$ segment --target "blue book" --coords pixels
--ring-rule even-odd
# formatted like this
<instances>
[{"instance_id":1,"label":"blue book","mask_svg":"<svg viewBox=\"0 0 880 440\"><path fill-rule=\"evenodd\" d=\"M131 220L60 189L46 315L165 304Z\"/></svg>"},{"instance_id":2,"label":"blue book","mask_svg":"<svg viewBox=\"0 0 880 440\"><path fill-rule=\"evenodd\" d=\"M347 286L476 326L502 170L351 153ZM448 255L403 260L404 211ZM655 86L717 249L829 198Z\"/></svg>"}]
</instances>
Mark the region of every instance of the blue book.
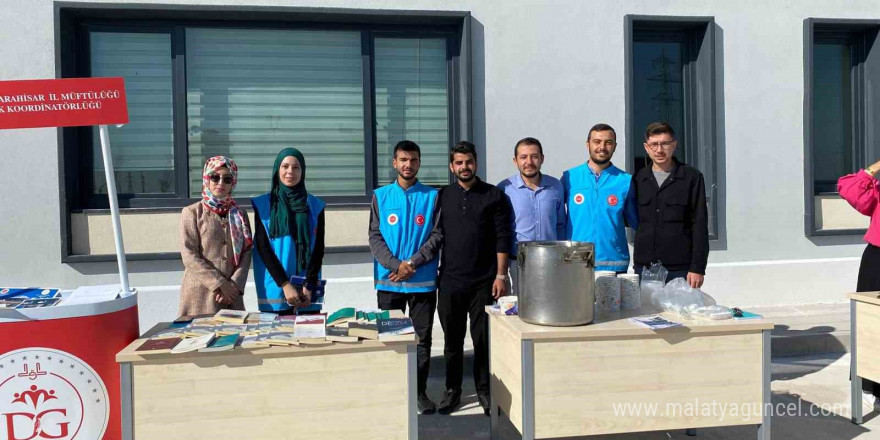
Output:
<instances>
[{"instance_id":1,"label":"blue book","mask_svg":"<svg viewBox=\"0 0 880 440\"><path fill-rule=\"evenodd\" d=\"M0 288L0 299L18 298L33 299L49 299L58 297L60 293L58 289L30 288Z\"/></svg>"},{"instance_id":2,"label":"blue book","mask_svg":"<svg viewBox=\"0 0 880 440\"><path fill-rule=\"evenodd\" d=\"M754 313L743 310L737 308L736 310L732 310L733 314L733 319L737 320L754 319L759 319L764 317L759 314Z\"/></svg>"},{"instance_id":3,"label":"blue book","mask_svg":"<svg viewBox=\"0 0 880 440\"><path fill-rule=\"evenodd\" d=\"M324 291L326 284L326 280L320 279L317 283L316 287L311 296L311 304L307 307L297 309L297 314L311 314L320 313L322 309L324 297ZM306 283L306 278L299 276L290 276L290 283L295 286L302 288Z\"/></svg>"},{"instance_id":4,"label":"blue book","mask_svg":"<svg viewBox=\"0 0 880 440\"><path fill-rule=\"evenodd\" d=\"M377 318L378 338L381 341L407 341L415 339L415 333L412 320L408 317L401 318Z\"/></svg>"}]
</instances>

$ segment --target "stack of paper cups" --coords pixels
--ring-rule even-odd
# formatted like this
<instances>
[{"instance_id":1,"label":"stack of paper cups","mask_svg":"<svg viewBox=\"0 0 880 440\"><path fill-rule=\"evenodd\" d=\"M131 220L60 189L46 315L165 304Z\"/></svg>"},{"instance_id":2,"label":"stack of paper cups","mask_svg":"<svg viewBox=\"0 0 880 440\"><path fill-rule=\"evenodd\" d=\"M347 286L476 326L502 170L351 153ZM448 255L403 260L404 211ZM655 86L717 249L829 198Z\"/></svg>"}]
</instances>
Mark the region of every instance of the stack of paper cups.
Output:
<instances>
[{"instance_id":1,"label":"stack of paper cups","mask_svg":"<svg viewBox=\"0 0 880 440\"><path fill-rule=\"evenodd\" d=\"M596 300L599 313L614 313L620 311L621 301L621 290L619 282L615 272L609 271L598 271L596 274Z\"/></svg>"},{"instance_id":2,"label":"stack of paper cups","mask_svg":"<svg viewBox=\"0 0 880 440\"><path fill-rule=\"evenodd\" d=\"M641 295L639 283L639 275L635 274L622 274L618 276L620 285L621 297L621 308L624 310L637 310L641 308Z\"/></svg>"}]
</instances>

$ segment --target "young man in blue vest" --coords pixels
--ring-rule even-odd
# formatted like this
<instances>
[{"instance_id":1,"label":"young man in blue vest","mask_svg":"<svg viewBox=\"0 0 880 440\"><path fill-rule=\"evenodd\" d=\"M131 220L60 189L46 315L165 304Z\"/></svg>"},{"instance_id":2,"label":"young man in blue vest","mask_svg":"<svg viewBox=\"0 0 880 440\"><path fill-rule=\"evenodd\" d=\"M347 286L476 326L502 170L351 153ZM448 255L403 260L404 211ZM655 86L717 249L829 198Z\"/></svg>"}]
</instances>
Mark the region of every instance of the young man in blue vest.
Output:
<instances>
[{"instance_id":1,"label":"young man in blue vest","mask_svg":"<svg viewBox=\"0 0 880 440\"><path fill-rule=\"evenodd\" d=\"M595 269L625 273L629 265L629 252L625 230L625 225L635 230L638 226L638 213L635 196L631 188L632 176L616 167L610 161L616 149L616 133L610 125L600 123L593 126L589 132L587 142L589 157L588 161L563 173L562 180L568 212L567 235L570 240L594 243L596 255Z\"/></svg>"},{"instance_id":2,"label":"young man in blue vest","mask_svg":"<svg viewBox=\"0 0 880 440\"><path fill-rule=\"evenodd\" d=\"M419 341L417 349L417 401L419 414L433 414L437 407L427 396L426 387L429 370L433 323L437 300L438 253L442 240L439 224L439 205L437 201L438 190L419 183L416 177L420 167L420 148L416 143L405 140L398 143L393 150L392 165L399 175L395 181L374 191L372 201L369 230L369 244L374 258L374 280L379 308L386 310L398 309L404 312L409 306L409 314Z\"/></svg>"}]
</instances>

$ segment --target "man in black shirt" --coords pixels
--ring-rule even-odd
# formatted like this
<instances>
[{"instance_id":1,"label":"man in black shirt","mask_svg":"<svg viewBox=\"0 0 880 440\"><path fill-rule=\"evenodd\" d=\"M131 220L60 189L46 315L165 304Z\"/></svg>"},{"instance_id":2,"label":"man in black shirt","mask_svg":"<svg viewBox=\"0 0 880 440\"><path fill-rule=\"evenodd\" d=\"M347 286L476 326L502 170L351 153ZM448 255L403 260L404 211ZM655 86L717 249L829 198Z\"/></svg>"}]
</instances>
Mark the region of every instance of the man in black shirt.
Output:
<instances>
[{"instance_id":1,"label":"man in black shirt","mask_svg":"<svg viewBox=\"0 0 880 440\"><path fill-rule=\"evenodd\" d=\"M696 169L678 161L673 155L677 144L673 128L666 123L654 122L646 128L644 148L652 161L652 166L641 169L633 178L633 189L638 202L639 226L635 234L633 259L635 272L639 275L643 267L647 266L659 260L669 272L667 281L676 278L685 278L691 287L698 288L703 284L709 249L708 234L708 213L703 175Z\"/></svg>"},{"instance_id":2,"label":"man in black shirt","mask_svg":"<svg viewBox=\"0 0 880 440\"><path fill-rule=\"evenodd\" d=\"M440 221L444 242L441 254L438 305L438 313L445 336L444 356L446 365L446 393L437 410L442 414L449 414L460 404L463 362L463 347L468 317L474 349L474 380L479 402L485 413L489 415L488 320L484 308L498 298L506 294L506 277L510 242L510 210L509 203L501 190L476 178L477 160L475 147L472 143L461 141L450 151L450 170L457 177L457 182L442 189L439 196L441 213Z\"/></svg>"}]
</instances>

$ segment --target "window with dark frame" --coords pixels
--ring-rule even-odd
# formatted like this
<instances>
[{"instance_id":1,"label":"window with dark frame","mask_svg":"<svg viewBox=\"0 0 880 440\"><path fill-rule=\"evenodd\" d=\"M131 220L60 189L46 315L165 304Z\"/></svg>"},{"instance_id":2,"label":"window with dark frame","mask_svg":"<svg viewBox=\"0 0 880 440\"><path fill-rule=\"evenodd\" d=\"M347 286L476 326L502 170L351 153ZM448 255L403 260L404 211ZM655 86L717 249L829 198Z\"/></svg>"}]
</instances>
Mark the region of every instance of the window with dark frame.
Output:
<instances>
[{"instance_id":1,"label":"window with dark frame","mask_svg":"<svg viewBox=\"0 0 880 440\"><path fill-rule=\"evenodd\" d=\"M81 27L80 76L123 76L126 82L131 124L111 128L110 136L121 208L153 207L166 208L185 206L200 197L202 167L207 157L225 154L239 164L239 182L235 195L246 206L249 197L267 192L276 153L289 145L300 149L307 159L307 188L332 204L368 203L372 190L394 179L390 153L397 141L410 138L422 147L421 181L437 186L450 182L445 154L453 140L454 117L452 57L458 35L448 27L408 29L370 25L272 27L245 23L221 26L191 22L167 24L84 22ZM85 133L75 138L79 169L89 170L79 176L76 208L107 208L97 133Z\"/></svg>"},{"instance_id":2,"label":"window with dark frame","mask_svg":"<svg viewBox=\"0 0 880 440\"><path fill-rule=\"evenodd\" d=\"M644 130L649 123L657 121L667 122L675 129L678 146L675 153L676 158L700 170L704 174L709 212L709 232L712 239L718 238L718 217L716 160L718 144L715 79L716 74L714 18L708 17L676 17L627 15L625 25L626 63L627 166L632 175L651 163L644 148Z\"/></svg>"},{"instance_id":3,"label":"window with dark frame","mask_svg":"<svg viewBox=\"0 0 880 440\"><path fill-rule=\"evenodd\" d=\"M817 31L814 38L813 59L822 61L813 64L812 72L813 76L812 93L813 99L812 142L813 190L816 195L837 193L836 183L838 178L855 170L863 161L859 160L860 143L858 134L861 109L860 71L865 58L862 32L827 31Z\"/></svg>"},{"instance_id":4,"label":"window with dark frame","mask_svg":"<svg viewBox=\"0 0 880 440\"><path fill-rule=\"evenodd\" d=\"M880 51L872 49L879 43L880 20L834 19L809 18L804 20L804 221L805 236L842 235L864 234L864 229L824 229L825 220L819 206L820 200L837 195L836 183L838 178L862 168L871 160L880 155L880 124L875 123L870 113L880 102L880 89L869 87L869 79L880 77Z\"/></svg>"},{"instance_id":5,"label":"window with dark frame","mask_svg":"<svg viewBox=\"0 0 880 440\"><path fill-rule=\"evenodd\" d=\"M633 55L632 59L633 73L633 119L635 127L645 127L652 122L660 121L669 123L677 132L678 146L674 156L682 162L689 163L688 158L694 156L689 140L691 124L686 122L686 114L694 111L693 104L685 101L693 98L692 93L685 93L685 88L692 80L689 74L692 45L689 33L681 29L637 29L633 33ZM640 141L644 139L643 130L633 140L634 174L644 167L650 165L650 160Z\"/></svg>"}]
</instances>

